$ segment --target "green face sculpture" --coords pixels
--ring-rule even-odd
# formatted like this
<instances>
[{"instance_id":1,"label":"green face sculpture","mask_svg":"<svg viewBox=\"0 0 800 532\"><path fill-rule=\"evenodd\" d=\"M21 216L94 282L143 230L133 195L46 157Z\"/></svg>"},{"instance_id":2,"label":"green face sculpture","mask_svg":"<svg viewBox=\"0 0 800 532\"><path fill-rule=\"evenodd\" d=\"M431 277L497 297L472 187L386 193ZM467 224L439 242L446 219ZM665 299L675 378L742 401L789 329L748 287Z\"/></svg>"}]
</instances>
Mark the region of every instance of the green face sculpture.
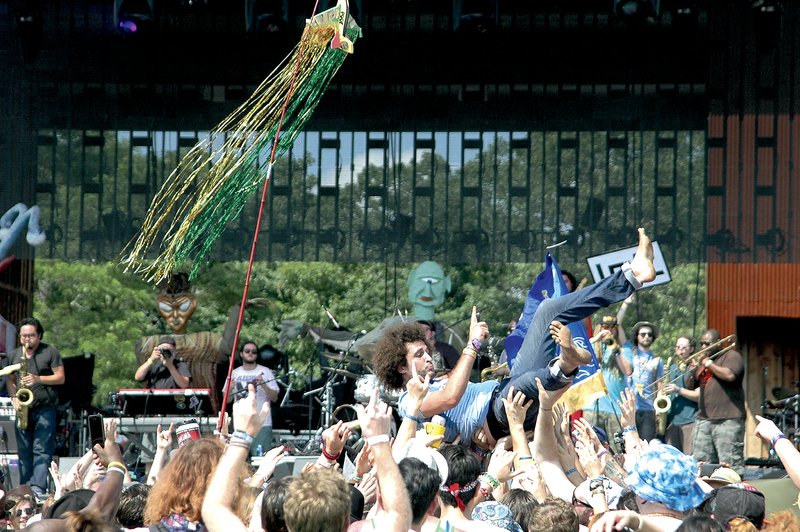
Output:
<instances>
[{"instance_id":1,"label":"green face sculpture","mask_svg":"<svg viewBox=\"0 0 800 532\"><path fill-rule=\"evenodd\" d=\"M409 290L408 295L409 301L415 306L415 316L419 319L433 319L435 308L443 303L445 296L451 289L451 279L445 275L443 268L435 262L427 261L422 263L409 274L408 283Z\"/></svg>"}]
</instances>

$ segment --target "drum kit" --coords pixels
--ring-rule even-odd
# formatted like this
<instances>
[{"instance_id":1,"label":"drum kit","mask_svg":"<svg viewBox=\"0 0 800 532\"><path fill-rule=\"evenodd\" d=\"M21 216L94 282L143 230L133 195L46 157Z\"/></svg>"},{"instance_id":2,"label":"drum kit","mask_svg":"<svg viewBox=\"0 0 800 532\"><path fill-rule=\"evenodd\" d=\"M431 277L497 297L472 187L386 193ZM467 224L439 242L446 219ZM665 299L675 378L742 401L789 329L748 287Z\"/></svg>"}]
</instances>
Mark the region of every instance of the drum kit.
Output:
<instances>
[{"instance_id":1,"label":"drum kit","mask_svg":"<svg viewBox=\"0 0 800 532\"><path fill-rule=\"evenodd\" d=\"M763 399L761 410L763 416L773 421L776 425L797 448L800 448L800 381L792 383L795 388L781 387L775 387L771 390L775 399L774 401Z\"/></svg>"}]
</instances>

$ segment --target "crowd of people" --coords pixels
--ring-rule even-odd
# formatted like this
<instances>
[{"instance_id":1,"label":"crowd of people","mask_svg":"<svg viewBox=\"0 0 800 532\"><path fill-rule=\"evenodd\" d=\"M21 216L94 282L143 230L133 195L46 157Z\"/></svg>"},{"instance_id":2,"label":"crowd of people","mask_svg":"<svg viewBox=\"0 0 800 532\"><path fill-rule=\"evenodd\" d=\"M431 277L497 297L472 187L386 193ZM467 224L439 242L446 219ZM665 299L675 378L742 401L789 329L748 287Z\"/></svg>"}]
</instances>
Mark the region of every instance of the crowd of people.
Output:
<instances>
[{"instance_id":1,"label":"crowd of people","mask_svg":"<svg viewBox=\"0 0 800 532\"><path fill-rule=\"evenodd\" d=\"M133 483L119 447L115 420L107 419L104 443L95 445L67 473L48 463L53 492L36 476L41 472L34 429L30 460L21 470L24 485L2 493L8 527L38 530L183 530L296 532L391 531L632 531L800 530L798 515L790 510L767 514L765 494L743 479L744 404L741 355L718 347L720 334L711 328L700 337L705 356L690 358L695 342L689 337L678 338L670 365L654 356L650 348L659 331L651 321L634 325L630 343L621 328L625 310L640 287L655 277L650 241L641 229L636 255L615 274L593 285L541 303L527 326L525 338L506 379L470 383L471 369L490 330L473 309L468 342L445 377L435 378L433 340L428 323L408 322L387 330L374 349L373 368L382 387L403 391L396 401L401 423L394 431L392 409L374 389L367 405L356 405L357 423L338 422L323 431L319 456L296 474L277 474L289 451L282 445L274 446L251 467L255 447L269 448L271 405L278 393L255 361L256 344L244 342L240 349L243 365L234 378L232 421L210 436L177 440L173 427L159 427L155 434L156 453L146 479ZM593 337L609 393L579 418L560 401L591 354L573 341L568 325L616 302L622 302L619 314L603 316ZM178 384L189 374L173 361L175 342L164 336L152 342L152 353L137 370L136 379L165 378ZM759 417L755 433L775 451L796 491L800 484L800 452L771 420ZM61 358L50 350L50 371L39 371L38 358L20 384L30 387L57 382ZM48 348L40 343L43 332L34 325L21 328L23 348L31 357ZM655 396L670 394L673 402L666 420L659 422ZM27 413L36 427L47 405L33 404ZM702 463L718 464L714 471L703 473Z\"/></svg>"}]
</instances>

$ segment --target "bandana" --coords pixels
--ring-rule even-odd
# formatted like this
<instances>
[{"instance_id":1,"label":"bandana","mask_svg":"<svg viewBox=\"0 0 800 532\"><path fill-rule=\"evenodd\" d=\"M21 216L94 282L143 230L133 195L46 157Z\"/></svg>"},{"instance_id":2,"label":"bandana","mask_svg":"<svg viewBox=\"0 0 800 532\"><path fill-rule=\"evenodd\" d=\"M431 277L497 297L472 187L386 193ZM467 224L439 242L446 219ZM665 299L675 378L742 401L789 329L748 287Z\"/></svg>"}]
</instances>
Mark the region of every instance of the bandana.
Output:
<instances>
[{"instance_id":1,"label":"bandana","mask_svg":"<svg viewBox=\"0 0 800 532\"><path fill-rule=\"evenodd\" d=\"M459 510L464 511L465 509L465 504L462 500L460 494L468 492L475 489L477 485L477 479L467 484L462 487L459 483L454 483L449 486L440 487L440 491L449 492L455 499L458 506Z\"/></svg>"}]
</instances>

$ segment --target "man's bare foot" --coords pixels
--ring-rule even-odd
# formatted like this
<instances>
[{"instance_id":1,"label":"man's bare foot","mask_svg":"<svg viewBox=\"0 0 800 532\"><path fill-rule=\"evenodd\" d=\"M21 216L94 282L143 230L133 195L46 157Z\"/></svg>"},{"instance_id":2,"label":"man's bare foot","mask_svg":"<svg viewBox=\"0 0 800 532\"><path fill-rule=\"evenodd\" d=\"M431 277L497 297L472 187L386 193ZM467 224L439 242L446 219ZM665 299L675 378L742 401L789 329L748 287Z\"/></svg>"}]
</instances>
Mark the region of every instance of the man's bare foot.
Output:
<instances>
[{"instance_id":1,"label":"man's bare foot","mask_svg":"<svg viewBox=\"0 0 800 532\"><path fill-rule=\"evenodd\" d=\"M576 367L591 362L591 354L585 349L577 346L574 342L569 327L557 321L553 321L550 325L550 331L553 341L561 347L560 364L561 368L564 373L571 373Z\"/></svg>"},{"instance_id":2,"label":"man's bare foot","mask_svg":"<svg viewBox=\"0 0 800 532\"><path fill-rule=\"evenodd\" d=\"M656 276L655 269L653 263L654 255L651 241L643 228L638 228L639 238L638 248L631 263L631 271L636 279L641 283L645 283L654 280Z\"/></svg>"}]
</instances>

